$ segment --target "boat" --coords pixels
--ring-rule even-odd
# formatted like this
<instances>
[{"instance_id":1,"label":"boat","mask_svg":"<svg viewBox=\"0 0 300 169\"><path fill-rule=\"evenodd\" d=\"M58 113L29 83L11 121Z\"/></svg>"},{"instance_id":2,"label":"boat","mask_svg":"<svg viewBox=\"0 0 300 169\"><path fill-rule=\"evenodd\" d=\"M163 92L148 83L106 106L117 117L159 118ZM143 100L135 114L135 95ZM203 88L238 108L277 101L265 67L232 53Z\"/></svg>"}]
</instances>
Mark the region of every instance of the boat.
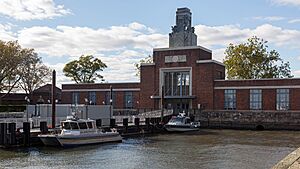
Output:
<instances>
[{"instance_id":1,"label":"boat","mask_svg":"<svg viewBox=\"0 0 300 169\"><path fill-rule=\"evenodd\" d=\"M191 131L195 131L199 130L200 126L200 122L191 122L191 121L190 117L186 116L185 113L179 113L179 115L175 116L172 117L166 125L165 123L165 128L167 131L174 132L182 132Z\"/></svg>"},{"instance_id":2,"label":"boat","mask_svg":"<svg viewBox=\"0 0 300 169\"><path fill-rule=\"evenodd\" d=\"M96 127L96 121L91 119L79 119L75 116L74 115L72 116L67 116L67 118L65 121L61 121L61 132L58 134L41 134L37 136L40 138L44 145L48 146L52 146L71 147L84 145L104 143L113 142L121 142L122 138L115 128L108 132L106 132Z\"/></svg>"}]
</instances>

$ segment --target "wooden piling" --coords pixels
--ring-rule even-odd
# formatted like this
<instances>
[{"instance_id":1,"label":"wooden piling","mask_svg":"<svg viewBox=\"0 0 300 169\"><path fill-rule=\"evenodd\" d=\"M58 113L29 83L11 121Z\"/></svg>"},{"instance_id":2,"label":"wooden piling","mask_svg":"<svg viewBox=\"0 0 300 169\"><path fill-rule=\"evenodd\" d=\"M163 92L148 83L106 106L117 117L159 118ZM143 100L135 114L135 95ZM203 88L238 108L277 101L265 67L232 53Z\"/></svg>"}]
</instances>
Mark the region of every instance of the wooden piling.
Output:
<instances>
[{"instance_id":1,"label":"wooden piling","mask_svg":"<svg viewBox=\"0 0 300 169\"><path fill-rule=\"evenodd\" d=\"M123 125L125 133L127 133L128 129L128 118L124 118L123 121Z\"/></svg>"},{"instance_id":2,"label":"wooden piling","mask_svg":"<svg viewBox=\"0 0 300 169\"><path fill-rule=\"evenodd\" d=\"M110 127L113 128L117 125L114 124L116 123L116 119L110 119Z\"/></svg>"},{"instance_id":3,"label":"wooden piling","mask_svg":"<svg viewBox=\"0 0 300 169\"><path fill-rule=\"evenodd\" d=\"M6 143L6 131L7 133L6 123L0 123L0 145L5 145Z\"/></svg>"},{"instance_id":4,"label":"wooden piling","mask_svg":"<svg viewBox=\"0 0 300 169\"><path fill-rule=\"evenodd\" d=\"M47 122L45 121L41 121L40 124L40 128L41 134L47 134L48 132Z\"/></svg>"},{"instance_id":5,"label":"wooden piling","mask_svg":"<svg viewBox=\"0 0 300 169\"><path fill-rule=\"evenodd\" d=\"M135 118L134 121L135 126L139 127L140 119L139 118Z\"/></svg>"},{"instance_id":6,"label":"wooden piling","mask_svg":"<svg viewBox=\"0 0 300 169\"><path fill-rule=\"evenodd\" d=\"M9 123L8 126L8 130L10 135L9 139L9 143L7 144L12 145L16 145L16 123Z\"/></svg>"},{"instance_id":7,"label":"wooden piling","mask_svg":"<svg viewBox=\"0 0 300 169\"><path fill-rule=\"evenodd\" d=\"M24 146L30 146L30 122L23 122L23 128L24 140L23 144L24 142Z\"/></svg>"},{"instance_id":8,"label":"wooden piling","mask_svg":"<svg viewBox=\"0 0 300 169\"><path fill-rule=\"evenodd\" d=\"M96 125L97 127L101 127L102 125L102 119L96 119Z\"/></svg>"}]
</instances>

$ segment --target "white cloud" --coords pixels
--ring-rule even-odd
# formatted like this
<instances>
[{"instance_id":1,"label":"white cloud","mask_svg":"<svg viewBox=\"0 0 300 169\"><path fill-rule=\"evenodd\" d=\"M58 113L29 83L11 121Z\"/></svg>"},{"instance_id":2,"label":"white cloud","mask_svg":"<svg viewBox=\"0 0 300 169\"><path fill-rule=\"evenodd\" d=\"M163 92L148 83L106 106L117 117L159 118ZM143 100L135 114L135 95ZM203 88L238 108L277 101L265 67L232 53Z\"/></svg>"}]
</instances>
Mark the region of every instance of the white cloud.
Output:
<instances>
[{"instance_id":1,"label":"white cloud","mask_svg":"<svg viewBox=\"0 0 300 169\"><path fill-rule=\"evenodd\" d=\"M300 77L300 70L294 70L296 71L292 71L292 75L294 75L294 77Z\"/></svg>"},{"instance_id":2,"label":"white cloud","mask_svg":"<svg viewBox=\"0 0 300 169\"><path fill-rule=\"evenodd\" d=\"M293 20L290 20L287 22L292 24L295 23L299 23L300 21L300 19L291 19Z\"/></svg>"},{"instance_id":3,"label":"white cloud","mask_svg":"<svg viewBox=\"0 0 300 169\"><path fill-rule=\"evenodd\" d=\"M289 5L296 6L300 6L300 0L270 0L274 3L280 5Z\"/></svg>"},{"instance_id":4,"label":"white cloud","mask_svg":"<svg viewBox=\"0 0 300 169\"><path fill-rule=\"evenodd\" d=\"M0 40L7 41L16 40L15 38L16 34L11 31L12 24L0 24Z\"/></svg>"},{"instance_id":5,"label":"white cloud","mask_svg":"<svg viewBox=\"0 0 300 169\"><path fill-rule=\"evenodd\" d=\"M1 0L0 3L0 13L6 16L11 17L17 20L24 20L43 19L52 18L69 14L71 13L69 9L65 9L63 5L55 5L55 3L51 0Z\"/></svg>"},{"instance_id":6,"label":"white cloud","mask_svg":"<svg viewBox=\"0 0 300 169\"><path fill-rule=\"evenodd\" d=\"M271 22L274 21L280 21L285 19L285 17L277 16L269 16L265 17L261 16L256 16L258 17L253 17L254 20L259 20Z\"/></svg>"},{"instance_id":7,"label":"white cloud","mask_svg":"<svg viewBox=\"0 0 300 169\"><path fill-rule=\"evenodd\" d=\"M152 29L147 27L144 25L135 23L124 26L113 26L107 29L94 29L86 27L57 26L56 28L42 27L34 26L36 27L26 28L18 32L18 37L20 44L26 47L35 48L38 52L52 56L63 56L68 55L75 56L79 56L83 54L94 54L99 53L105 51L114 51L126 49L130 48L146 50L152 50L153 47L160 46L167 46L167 35L164 35L156 33L152 33Z\"/></svg>"},{"instance_id":8,"label":"white cloud","mask_svg":"<svg viewBox=\"0 0 300 169\"><path fill-rule=\"evenodd\" d=\"M229 43L238 43L244 41L248 38L252 36L257 36L264 39L277 46L282 46L290 48L300 48L299 44L300 42L300 30L286 29L268 24L264 24L252 29L246 28L242 28L238 25L234 25L214 26L199 25L195 26L196 32L198 36L198 44L203 45L208 47L219 46L228 46Z\"/></svg>"}]
</instances>

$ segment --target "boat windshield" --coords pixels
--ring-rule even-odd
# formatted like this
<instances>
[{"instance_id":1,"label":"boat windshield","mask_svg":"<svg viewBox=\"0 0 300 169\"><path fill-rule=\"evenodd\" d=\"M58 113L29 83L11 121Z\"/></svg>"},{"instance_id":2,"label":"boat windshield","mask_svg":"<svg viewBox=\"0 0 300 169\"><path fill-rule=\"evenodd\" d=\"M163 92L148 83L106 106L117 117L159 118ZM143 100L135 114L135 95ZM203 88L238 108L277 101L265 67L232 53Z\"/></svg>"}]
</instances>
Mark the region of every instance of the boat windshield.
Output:
<instances>
[{"instance_id":1,"label":"boat windshield","mask_svg":"<svg viewBox=\"0 0 300 169\"><path fill-rule=\"evenodd\" d=\"M78 124L75 122L70 122L70 125L72 129L79 129Z\"/></svg>"},{"instance_id":2,"label":"boat windshield","mask_svg":"<svg viewBox=\"0 0 300 169\"><path fill-rule=\"evenodd\" d=\"M79 122L78 125L79 123L79 128L82 129L87 129L87 124L84 122Z\"/></svg>"},{"instance_id":3,"label":"boat windshield","mask_svg":"<svg viewBox=\"0 0 300 169\"><path fill-rule=\"evenodd\" d=\"M62 127L63 129L67 129L67 130L71 129L70 123L68 122L64 122L63 124L62 122Z\"/></svg>"},{"instance_id":4,"label":"boat windshield","mask_svg":"<svg viewBox=\"0 0 300 169\"><path fill-rule=\"evenodd\" d=\"M92 122L87 122L88 127L91 129L93 128Z\"/></svg>"},{"instance_id":5,"label":"boat windshield","mask_svg":"<svg viewBox=\"0 0 300 169\"><path fill-rule=\"evenodd\" d=\"M178 122L183 123L183 118L179 117L174 117L176 118L173 118L169 121L174 123Z\"/></svg>"}]
</instances>

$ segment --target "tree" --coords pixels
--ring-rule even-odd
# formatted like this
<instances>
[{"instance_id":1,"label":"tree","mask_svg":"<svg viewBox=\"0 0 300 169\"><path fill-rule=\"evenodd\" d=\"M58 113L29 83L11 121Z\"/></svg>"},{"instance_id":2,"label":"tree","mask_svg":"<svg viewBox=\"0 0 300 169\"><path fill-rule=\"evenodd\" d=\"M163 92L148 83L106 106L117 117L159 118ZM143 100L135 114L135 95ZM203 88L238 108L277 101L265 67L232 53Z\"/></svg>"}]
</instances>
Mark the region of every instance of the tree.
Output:
<instances>
[{"instance_id":1,"label":"tree","mask_svg":"<svg viewBox=\"0 0 300 169\"><path fill-rule=\"evenodd\" d=\"M293 77L291 74L290 66L289 62L285 62L280 58L280 54L274 50L268 51L267 41L266 41L255 36L248 39L246 43L236 45L230 44L227 48L225 52L225 58L224 63L227 71L227 75L228 79L251 79L272 78L283 78L287 77L289 78Z\"/></svg>"},{"instance_id":2,"label":"tree","mask_svg":"<svg viewBox=\"0 0 300 169\"><path fill-rule=\"evenodd\" d=\"M21 64L20 68L22 75L19 82L18 83L19 87L23 89L24 90L26 94L32 94L33 91L44 84L50 81L51 77L51 72L49 68L43 64L41 58L35 53L33 49L24 49L24 54L25 58L22 64Z\"/></svg>"},{"instance_id":3,"label":"tree","mask_svg":"<svg viewBox=\"0 0 300 169\"><path fill-rule=\"evenodd\" d=\"M101 70L102 72L104 68L107 68L106 64L101 61L100 59L96 58L95 58L91 55L85 55L87 56L81 55L83 56L80 56L79 60L75 60L70 62L66 64L63 70L65 76L69 77L74 81L77 83L94 83L97 78L101 79L103 82L103 75L102 77L99 73Z\"/></svg>"},{"instance_id":4,"label":"tree","mask_svg":"<svg viewBox=\"0 0 300 169\"><path fill-rule=\"evenodd\" d=\"M153 57L151 55L147 55L149 56L145 58L140 60L139 63L135 63L134 65L135 67L136 72L137 70L136 75L136 76L140 76L140 67L142 63L153 63Z\"/></svg>"},{"instance_id":5,"label":"tree","mask_svg":"<svg viewBox=\"0 0 300 169\"><path fill-rule=\"evenodd\" d=\"M0 41L0 92L4 92L4 90L7 94L11 92L17 85L21 77L19 66L23 63L25 57L24 54L25 52L18 43L17 41L10 41L8 42ZM0 96L5 98L5 95Z\"/></svg>"}]
</instances>

